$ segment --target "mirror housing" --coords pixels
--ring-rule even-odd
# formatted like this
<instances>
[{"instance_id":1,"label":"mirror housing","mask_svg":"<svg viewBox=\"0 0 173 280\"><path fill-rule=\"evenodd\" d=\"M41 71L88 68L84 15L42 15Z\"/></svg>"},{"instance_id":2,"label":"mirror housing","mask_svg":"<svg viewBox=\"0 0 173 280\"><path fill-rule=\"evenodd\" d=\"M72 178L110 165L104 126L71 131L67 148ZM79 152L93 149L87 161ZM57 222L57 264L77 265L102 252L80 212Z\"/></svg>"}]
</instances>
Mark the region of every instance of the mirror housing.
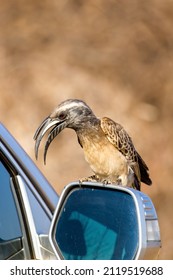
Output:
<instances>
[{"instance_id":1,"label":"mirror housing","mask_svg":"<svg viewBox=\"0 0 173 280\"><path fill-rule=\"evenodd\" d=\"M158 220L155 208L151 200L146 194L128 187L122 187L114 185L105 185L98 183L85 182L81 184L78 182L73 182L65 187L61 195L56 209L52 221L49 235L49 239L53 249L58 259L85 260L103 259L108 260L153 259L157 257L159 250L161 246L160 235Z\"/></svg>"}]
</instances>

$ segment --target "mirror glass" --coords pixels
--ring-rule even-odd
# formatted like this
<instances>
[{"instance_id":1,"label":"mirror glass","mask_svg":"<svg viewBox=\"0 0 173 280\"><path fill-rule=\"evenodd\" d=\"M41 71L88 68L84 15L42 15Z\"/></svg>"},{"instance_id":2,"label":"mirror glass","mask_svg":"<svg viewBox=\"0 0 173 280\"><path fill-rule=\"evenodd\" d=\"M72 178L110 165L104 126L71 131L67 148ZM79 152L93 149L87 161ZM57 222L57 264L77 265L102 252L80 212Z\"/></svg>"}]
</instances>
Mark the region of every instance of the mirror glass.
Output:
<instances>
[{"instance_id":1,"label":"mirror glass","mask_svg":"<svg viewBox=\"0 0 173 280\"><path fill-rule=\"evenodd\" d=\"M136 253L138 248L138 241L139 237L138 228L138 223L135 203L132 196L128 193L123 191L107 188L94 189L90 188L79 188L73 190L67 197L61 210L54 233L55 242L65 259L72 260L123 260L134 259Z\"/></svg>"}]
</instances>

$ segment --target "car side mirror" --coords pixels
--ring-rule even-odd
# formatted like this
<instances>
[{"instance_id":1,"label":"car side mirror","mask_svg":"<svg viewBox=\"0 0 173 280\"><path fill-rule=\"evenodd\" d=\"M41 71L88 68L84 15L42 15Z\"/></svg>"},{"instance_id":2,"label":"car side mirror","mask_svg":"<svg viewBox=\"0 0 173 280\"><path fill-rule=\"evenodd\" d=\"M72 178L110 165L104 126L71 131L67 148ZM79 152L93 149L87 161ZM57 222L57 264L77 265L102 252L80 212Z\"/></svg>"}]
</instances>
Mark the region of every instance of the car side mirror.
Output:
<instances>
[{"instance_id":1,"label":"car side mirror","mask_svg":"<svg viewBox=\"0 0 173 280\"><path fill-rule=\"evenodd\" d=\"M157 215L153 204L150 198L145 194L134 189L111 185L104 185L100 183L90 183L86 182L81 184L74 182L65 187L55 211L50 230L49 239L55 253L58 259L77 260L120 260L143 259L152 259L157 256L159 249L161 245L159 228Z\"/></svg>"}]
</instances>

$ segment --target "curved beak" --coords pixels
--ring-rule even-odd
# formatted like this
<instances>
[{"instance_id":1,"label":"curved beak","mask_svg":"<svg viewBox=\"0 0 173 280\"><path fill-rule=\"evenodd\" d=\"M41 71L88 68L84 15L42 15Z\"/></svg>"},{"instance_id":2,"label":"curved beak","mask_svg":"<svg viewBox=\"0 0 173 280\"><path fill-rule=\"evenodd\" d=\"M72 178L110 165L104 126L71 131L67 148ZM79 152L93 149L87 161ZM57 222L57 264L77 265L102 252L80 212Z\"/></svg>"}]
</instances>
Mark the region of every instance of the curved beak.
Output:
<instances>
[{"instance_id":1,"label":"curved beak","mask_svg":"<svg viewBox=\"0 0 173 280\"><path fill-rule=\"evenodd\" d=\"M36 160L38 157L38 152L41 141L44 136L49 129L52 128L49 134L48 135L44 150L44 162L46 165L46 157L49 146L56 136L66 127L66 123L65 121L61 121L57 119L52 119L51 117L47 117L41 124L36 131L34 136L35 144L35 154Z\"/></svg>"}]
</instances>

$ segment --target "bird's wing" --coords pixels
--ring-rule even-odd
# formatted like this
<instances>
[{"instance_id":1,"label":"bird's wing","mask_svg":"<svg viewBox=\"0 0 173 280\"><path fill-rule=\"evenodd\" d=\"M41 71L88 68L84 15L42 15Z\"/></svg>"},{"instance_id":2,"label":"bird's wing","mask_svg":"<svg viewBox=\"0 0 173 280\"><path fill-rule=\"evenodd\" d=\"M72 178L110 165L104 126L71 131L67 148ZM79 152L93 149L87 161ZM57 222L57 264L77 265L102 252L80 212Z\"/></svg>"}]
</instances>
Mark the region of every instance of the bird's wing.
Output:
<instances>
[{"instance_id":1,"label":"bird's wing","mask_svg":"<svg viewBox=\"0 0 173 280\"><path fill-rule=\"evenodd\" d=\"M101 127L108 140L123 154L129 163L135 174L140 185L141 178L140 171L138 163L138 154L136 151L132 141L129 135L128 134L121 125L106 117L105 117L101 119Z\"/></svg>"},{"instance_id":2,"label":"bird's wing","mask_svg":"<svg viewBox=\"0 0 173 280\"><path fill-rule=\"evenodd\" d=\"M136 162L137 160L137 154L131 139L127 132L124 129L121 125L106 117L105 117L101 119L101 127L104 133L110 142L126 157L126 159L130 161L131 162Z\"/></svg>"}]
</instances>

